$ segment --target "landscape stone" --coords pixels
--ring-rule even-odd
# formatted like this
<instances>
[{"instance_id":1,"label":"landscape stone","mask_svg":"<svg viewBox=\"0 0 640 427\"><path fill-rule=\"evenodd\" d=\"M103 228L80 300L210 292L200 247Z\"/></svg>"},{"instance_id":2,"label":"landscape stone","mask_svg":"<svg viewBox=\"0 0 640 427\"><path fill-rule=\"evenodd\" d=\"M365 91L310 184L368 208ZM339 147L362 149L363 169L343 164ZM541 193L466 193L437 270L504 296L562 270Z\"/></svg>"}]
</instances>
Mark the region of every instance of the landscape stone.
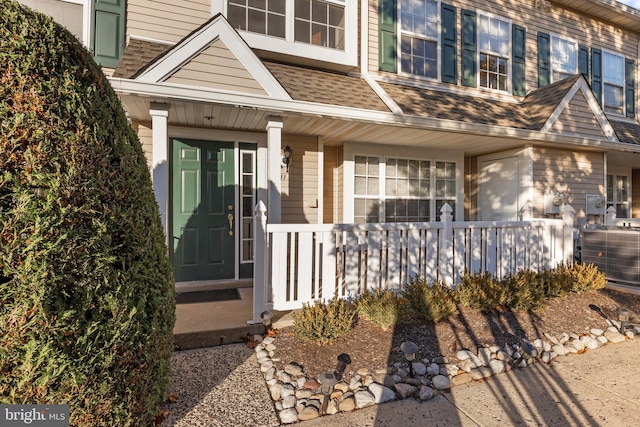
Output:
<instances>
[{"instance_id":1,"label":"landscape stone","mask_svg":"<svg viewBox=\"0 0 640 427\"><path fill-rule=\"evenodd\" d=\"M394 386L396 391L401 398L404 399L415 394L418 390L415 386L409 384L403 383L399 383Z\"/></svg>"},{"instance_id":2,"label":"landscape stone","mask_svg":"<svg viewBox=\"0 0 640 427\"><path fill-rule=\"evenodd\" d=\"M270 392L271 396L274 401L277 401L281 399L281 391L283 383L277 382L270 386Z\"/></svg>"},{"instance_id":3,"label":"landscape stone","mask_svg":"<svg viewBox=\"0 0 640 427\"><path fill-rule=\"evenodd\" d=\"M293 362L286 365L285 364L284 370L287 374L298 377L303 375L303 371L302 367L298 364Z\"/></svg>"},{"instance_id":4,"label":"landscape stone","mask_svg":"<svg viewBox=\"0 0 640 427\"><path fill-rule=\"evenodd\" d=\"M350 396L346 398L345 398L339 403L339 407L340 411L346 412L350 412L356 409L356 405L354 396Z\"/></svg>"},{"instance_id":5,"label":"landscape stone","mask_svg":"<svg viewBox=\"0 0 640 427\"><path fill-rule=\"evenodd\" d=\"M412 363L412 367L414 372L414 374L421 376L425 375L427 372L427 366L426 368L425 364L421 363L417 362L419 363Z\"/></svg>"},{"instance_id":6,"label":"landscape stone","mask_svg":"<svg viewBox=\"0 0 640 427\"><path fill-rule=\"evenodd\" d=\"M372 393L367 389L360 389L354 393L355 400L355 404L356 408L361 409L375 404L375 399Z\"/></svg>"},{"instance_id":7,"label":"landscape stone","mask_svg":"<svg viewBox=\"0 0 640 427\"><path fill-rule=\"evenodd\" d=\"M590 349L594 349L598 348L600 344L599 343L596 339L590 336L586 335L585 335L580 338L580 340L586 347Z\"/></svg>"},{"instance_id":8,"label":"landscape stone","mask_svg":"<svg viewBox=\"0 0 640 427\"><path fill-rule=\"evenodd\" d=\"M294 395L295 395L295 390L292 384L283 384L281 387L280 396L283 398L287 396Z\"/></svg>"},{"instance_id":9,"label":"landscape stone","mask_svg":"<svg viewBox=\"0 0 640 427\"><path fill-rule=\"evenodd\" d=\"M382 403L390 401L395 400L396 396L395 392L389 388L375 382L371 384L368 387L372 394L373 394L375 403Z\"/></svg>"},{"instance_id":10,"label":"landscape stone","mask_svg":"<svg viewBox=\"0 0 640 427\"><path fill-rule=\"evenodd\" d=\"M434 392L432 388L424 385L420 387L419 396L420 400L424 401L432 399L434 396Z\"/></svg>"},{"instance_id":11,"label":"landscape stone","mask_svg":"<svg viewBox=\"0 0 640 427\"><path fill-rule=\"evenodd\" d=\"M316 407L311 405L312 406L306 406L298 415L298 420L302 421L309 420L319 417L319 411Z\"/></svg>"},{"instance_id":12,"label":"landscape stone","mask_svg":"<svg viewBox=\"0 0 640 427\"><path fill-rule=\"evenodd\" d=\"M320 385L316 379L312 378L305 381L304 388L306 389L313 390L317 390L320 386Z\"/></svg>"},{"instance_id":13,"label":"landscape stone","mask_svg":"<svg viewBox=\"0 0 640 427\"><path fill-rule=\"evenodd\" d=\"M491 368L485 367L480 367L472 369L469 373L474 380L481 380L485 378L491 377L493 375L493 371Z\"/></svg>"},{"instance_id":14,"label":"landscape stone","mask_svg":"<svg viewBox=\"0 0 640 427\"><path fill-rule=\"evenodd\" d=\"M446 390L450 389L452 385L451 381L448 377L441 375L437 375L432 378L432 382L435 389L440 390Z\"/></svg>"},{"instance_id":15,"label":"landscape stone","mask_svg":"<svg viewBox=\"0 0 640 427\"><path fill-rule=\"evenodd\" d=\"M298 421L298 414L295 408L288 408L290 409L285 409L279 412L279 417L282 424L287 424L294 423Z\"/></svg>"},{"instance_id":16,"label":"landscape stone","mask_svg":"<svg viewBox=\"0 0 640 427\"><path fill-rule=\"evenodd\" d=\"M290 396L286 396L286 397L282 399L281 404L282 402L282 407L286 409L289 408L294 408L296 405L297 401L296 396L292 395Z\"/></svg>"},{"instance_id":17,"label":"landscape stone","mask_svg":"<svg viewBox=\"0 0 640 427\"><path fill-rule=\"evenodd\" d=\"M471 374L465 372L459 375L457 375L451 378L451 382L453 386L464 384L472 381L473 379L471 375Z\"/></svg>"},{"instance_id":18,"label":"landscape stone","mask_svg":"<svg viewBox=\"0 0 640 427\"><path fill-rule=\"evenodd\" d=\"M552 346L552 351L556 352L558 355L563 356L569 353L569 349L568 351L565 346L561 344L557 344Z\"/></svg>"},{"instance_id":19,"label":"landscape stone","mask_svg":"<svg viewBox=\"0 0 640 427\"><path fill-rule=\"evenodd\" d=\"M504 372L504 367L505 365L503 361L493 359L489 361L489 367L493 372L493 374L499 374L503 372Z\"/></svg>"},{"instance_id":20,"label":"landscape stone","mask_svg":"<svg viewBox=\"0 0 640 427\"><path fill-rule=\"evenodd\" d=\"M617 331L615 331L608 330L604 332L604 337L606 337L610 342L615 343L619 343L624 341L625 340L625 336L621 334L616 330Z\"/></svg>"}]
</instances>

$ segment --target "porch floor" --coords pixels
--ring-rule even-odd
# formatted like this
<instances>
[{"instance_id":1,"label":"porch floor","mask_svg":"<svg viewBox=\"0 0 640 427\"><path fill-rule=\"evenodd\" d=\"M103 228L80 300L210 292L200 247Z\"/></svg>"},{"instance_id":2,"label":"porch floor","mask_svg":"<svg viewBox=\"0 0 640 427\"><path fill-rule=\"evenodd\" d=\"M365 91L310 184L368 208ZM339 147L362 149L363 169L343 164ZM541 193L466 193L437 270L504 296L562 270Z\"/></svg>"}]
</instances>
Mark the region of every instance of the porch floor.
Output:
<instances>
[{"instance_id":1,"label":"porch floor","mask_svg":"<svg viewBox=\"0 0 640 427\"><path fill-rule=\"evenodd\" d=\"M209 347L241 342L247 334L261 334L265 331L263 324L250 324L246 322L252 319L253 297L253 287L226 288L221 290L218 285L208 287L198 287L197 291L190 290L186 293L184 288L179 288L177 292L176 309L176 321L173 332L176 349L182 350ZM291 324L289 312L275 312L274 317L274 328L283 327Z\"/></svg>"}]
</instances>

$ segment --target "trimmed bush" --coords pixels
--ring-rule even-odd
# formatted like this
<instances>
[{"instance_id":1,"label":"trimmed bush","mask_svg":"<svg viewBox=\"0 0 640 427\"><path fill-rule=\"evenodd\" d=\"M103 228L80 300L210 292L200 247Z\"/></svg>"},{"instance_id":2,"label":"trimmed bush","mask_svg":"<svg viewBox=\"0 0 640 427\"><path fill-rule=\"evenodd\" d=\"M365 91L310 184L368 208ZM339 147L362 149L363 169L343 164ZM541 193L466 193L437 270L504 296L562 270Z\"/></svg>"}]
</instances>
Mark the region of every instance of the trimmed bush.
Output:
<instances>
[{"instance_id":1,"label":"trimmed bush","mask_svg":"<svg viewBox=\"0 0 640 427\"><path fill-rule=\"evenodd\" d=\"M604 288L606 283L606 279L604 273L600 272L594 264L590 264L574 263L570 269L570 273L572 280L572 292L581 293L589 292Z\"/></svg>"},{"instance_id":2,"label":"trimmed bush","mask_svg":"<svg viewBox=\"0 0 640 427\"><path fill-rule=\"evenodd\" d=\"M304 341L314 341L324 343L334 340L348 333L353 327L355 319L355 312L344 300L337 297L325 303L319 300L315 301L314 304L303 304L303 308L298 312L294 312L293 316L294 326L294 332L298 338Z\"/></svg>"},{"instance_id":3,"label":"trimmed bush","mask_svg":"<svg viewBox=\"0 0 640 427\"><path fill-rule=\"evenodd\" d=\"M545 287L544 283L550 278L549 274L546 270L540 273L529 270L520 270L514 275L508 277L502 281L501 285L505 290L505 305L510 308L518 310L533 311L540 309L543 305L545 301Z\"/></svg>"},{"instance_id":4,"label":"trimmed bush","mask_svg":"<svg viewBox=\"0 0 640 427\"><path fill-rule=\"evenodd\" d=\"M456 291L443 282L437 281L430 285L425 278L418 276L413 276L405 286L401 294L406 301L409 309L413 314L426 320L440 321L458 313L457 303L458 303Z\"/></svg>"},{"instance_id":5,"label":"trimmed bush","mask_svg":"<svg viewBox=\"0 0 640 427\"><path fill-rule=\"evenodd\" d=\"M173 344L171 335L175 317L174 285L163 232L144 154L108 81L90 55L69 32L49 18L7 0L0 0L0 191L0 403L70 404L72 426L138 426L151 425L166 394Z\"/></svg>"},{"instance_id":6,"label":"trimmed bush","mask_svg":"<svg viewBox=\"0 0 640 427\"><path fill-rule=\"evenodd\" d=\"M392 326L398 323L401 317L401 311L402 300L391 290L378 289L373 292L367 291L360 296L356 302L358 317L368 320L372 322L386 331Z\"/></svg>"},{"instance_id":7,"label":"trimmed bush","mask_svg":"<svg viewBox=\"0 0 640 427\"><path fill-rule=\"evenodd\" d=\"M459 298L460 304L485 312L492 310L499 306L503 306L508 305L508 294L509 290L505 288L504 283L495 280L490 273L478 273L471 274L467 273L461 277L460 283L456 288Z\"/></svg>"}]
</instances>

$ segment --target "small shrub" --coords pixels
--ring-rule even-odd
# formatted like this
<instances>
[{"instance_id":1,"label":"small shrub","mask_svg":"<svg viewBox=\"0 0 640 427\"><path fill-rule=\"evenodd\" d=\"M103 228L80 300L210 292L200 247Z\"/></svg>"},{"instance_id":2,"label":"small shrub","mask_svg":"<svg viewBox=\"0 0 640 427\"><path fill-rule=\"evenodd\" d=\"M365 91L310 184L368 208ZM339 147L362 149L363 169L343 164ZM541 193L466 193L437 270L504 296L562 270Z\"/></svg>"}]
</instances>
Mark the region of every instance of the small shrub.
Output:
<instances>
[{"instance_id":1,"label":"small shrub","mask_svg":"<svg viewBox=\"0 0 640 427\"><path fill-rule=\"evenodd\" d=\"M355 311L350 308L345 300L339 299L337 296L331 301L324 303L319 300L315 301L314 304L304 304L302 310L293 314L294 326L294 331L297 337L304 341L316 341L324 343L334 340L348 333L353 327L355 316Z\"/></svg>"},{"instance_id":2,"label":"small shrub","mask_svg":"<svg viewBox=\"0 0 640 427\"><path fill-rule=\"evenodd\" d=\"M606 281L604 273L600 272L594 264L588 264L574 263L571 267L569 273L572 279L572 284L571 291L578 293L590 292L595 290L604 288Z\"/></svg>"},{"instance_id":3,"label":"small shrub","mask_svg":"<svg viewBox=\"0 0 640 427\"><path fill-rule=\"evenodd\" d=\"M512 309L528 311L534 311L541 308L545 300L545 288L544 283L546 282L548 274L544 272L539 273L529 270L520 270L515 275L507 277L501 283L505 291L505 305Z\"/></svg>"},{"instance_id":4,"label":"small shrub","mask_svg":"<svg viewBox=\"0 0 640 427\"><path fill-rule=\"evenodd\" d=\"M458 304L457 294L452 288L443 282L436 281L430 286L424 277L414 276L406 285L402 292L402 296L407 302L409 310L414 314L425 319L437 321L441 320L458 313L457 302Z\"/></svg>"},{"instance_id":5,"label":"small shrub","mask_svg":"<svg viewBox=\"0 0 640 427\"><path fill-rule=\"evenodd\" d=\"M460 304L485 312L494 309L499 306L507 305L508 293L508 289L505 288L504 283L497 281L488 273L478 273L471 274L467 273L461 277L461 281L457 288Z\"/></svg>"},{"instance_id":6,"label":"small shrub","mask_svg":"<svg viewBox=\"0 0 640 427\"><path fill-rule=\"evenodd\" d=\"M573 280L571 272L571 265L567 263L563 262L551 270L545 270L541 273L544 274L544 279L545 295L549 298L559 298L567 296L571 292L573 285Z\"/></svg>"},{"instance_id":7,"label":"small shrub","mask_svg":"<svg viewBox=\"0 0 640 427\"><path fill-rule=\"evenodd\" d=\"M374 292L369 292L368 290L359 297L356 303L358 315L362 318L372 322L386 331L390 327L395 325L400 319L401 309L401 299L392 291L379 289Z\"/></svg>"}]
</instances>

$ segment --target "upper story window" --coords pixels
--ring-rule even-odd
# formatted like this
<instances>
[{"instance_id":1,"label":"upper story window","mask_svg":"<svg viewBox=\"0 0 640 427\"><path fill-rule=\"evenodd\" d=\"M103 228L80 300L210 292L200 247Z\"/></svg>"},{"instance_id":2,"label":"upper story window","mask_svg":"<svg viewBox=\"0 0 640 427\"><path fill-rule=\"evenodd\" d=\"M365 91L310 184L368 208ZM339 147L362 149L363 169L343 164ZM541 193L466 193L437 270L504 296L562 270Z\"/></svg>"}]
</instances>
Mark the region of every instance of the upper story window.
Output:
<instances>
[{"instance_id":1,"label":"upper story window","mask_svg":"<svg viewBox=\"0 0 640 427\"><path fill-rule=\"evenodd\" d=\"M555 35L551 35L551 54L552 82L556 82L578 73L578 45L576 41L560 37Z\"/></svg>"},{"instance_id":2,"label":"upper story window","mask_svg":"<svg viewBox=\"0 0 640 427\"><path fill-rule=\"evenodd\" d=\"M329 2L318 0L295 0L295 41L305 43L337 49L344 49L345 23L345 8L343 2Z\"/></svg>"},{"instance_id":3,"label":"upper story window","mask_svg":"<svg viewBox=\"0 0 640 427\"><path fill-rule=\"evenodd\" d=\"M479 86L496 90L505 91L509 91L509 66L511 50L511 39L510 22L493 16L483 15L478 15L479 66Z\"/></svg>"},{"instance_id":4,"label":"upper story window","mask_svg":"<svg viewBox=\"0 0 640 427\"><path fill-rule=\"evenodd\" d=\"M308 59L350 66L356 66L358 60L357 49L358 23L357 17L358 0L224 0L220 2L214 2L212 13L222 12L227 18L230 24L241 33L242 37L251 48L286 55L289 60L301 59L303 63L308 65Z\"/></svg>"},{"instance_id":5,"label":"upper story window","mask_svg":"<svg viewBox=\"0 0 640 427\"><path fill-rule=\"evenodd\" d=\"M438 68L438 42L439 32L438 28L439 14L438 2L433 0L401 0L400 7L400 53L401 71L420 76L431 78L437 78Z\"/></svg>"},{"instance_id":6,"label":"upper story window","mask_svg":"<svg viewBox=\"0 0 640 427\"><path fill-rule=\"evenodd\" d=\"M283 38L285 37L285 30L286 0L229 0L228 11L228 18L234 27L240 30L245 30L256 33Z\"/></svg>"},{"instance_id":7,"label":"upper story window","mask_svg":"<svg viewBox=\"0 0 640 427\"><path fill-rule=\"evenodd\" d=\"M603 72L603 105L605 112L624 115L624 95L625 73L625 62L624 57L603 50L602 56Z\"/></svg>"}]
</instances>

